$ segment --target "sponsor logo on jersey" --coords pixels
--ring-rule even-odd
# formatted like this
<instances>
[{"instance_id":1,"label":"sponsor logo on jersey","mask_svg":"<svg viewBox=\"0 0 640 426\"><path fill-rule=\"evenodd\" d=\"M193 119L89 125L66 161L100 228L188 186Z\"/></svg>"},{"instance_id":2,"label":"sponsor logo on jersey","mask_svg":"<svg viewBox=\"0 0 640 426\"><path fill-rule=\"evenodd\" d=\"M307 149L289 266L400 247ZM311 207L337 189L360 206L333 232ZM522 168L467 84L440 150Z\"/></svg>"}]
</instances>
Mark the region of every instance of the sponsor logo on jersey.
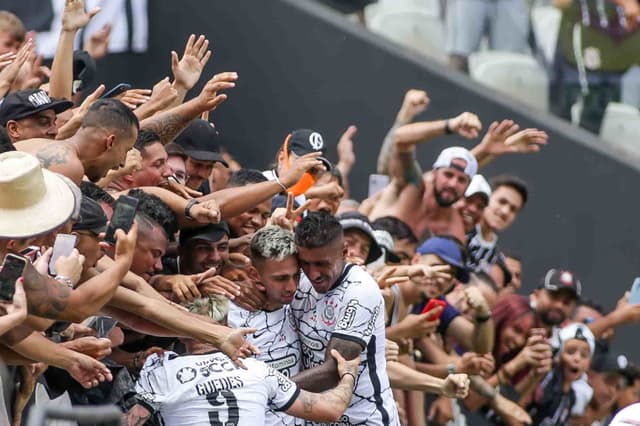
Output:
<instances>
[{"instance_id":1,"label":"sponsor logo on jersey","mask_svg":"<svg viewBox=\"0 0 640 426\"><path fill-rule=\"evenodd\" d=\"M348 303L343 316L338 323L338 327L342 329L347 329L352 326L356 316L357 311L358 301L352 298Z\"/></svg>"},{"instance_id":2,"label":"sponsor logo on jersey","mask_svg":"<svg viewBox=\"0 0 640 426\"><path fill-rule=\"evenodd\" d=\"M197 372L195 368L191 367L183 367L178 371L176 375L176 379L182 384L184 384L193 381L197 376Z\"/></svg>"},{"instance_id":3,"label":"sponsor logo on jersey","mask_svg":"<svg viewBox=\"0 0 640 426\"><path fill-rule=\"evenodd\" d=\"M315 351L320 351L324 349L324 345L323 342L313 339L303 334L300 334L299 337L303 345Z\"/></svg>"},{"instance_id":4,"label":"sponsor logo on jersey","mask_svg":"<svg viewBox=\"0 0 640 426\"><path fill-rule=\"evenodd\" d=\"M367 327L364 333L364 336L370 336L374 332L376 324L376 321L380 311L380 306L376 306L370 319Z\"/></svg>"},{"instance_id":5,"label":"sponsor logo on jersey","mask_svg":"<svg viewBox=\"0 0 640 426\"><path fill-rule=\"evenodd\" d=\"M276 370L272 368L269 368L269 371L268 376L272 376L276 378L279 388L284 392L286 392L290 390L292 386L292 382L289 380L282 374Z\"/></svg>"},{"instance_id":6,"label":"sponsor logo on jersey","mask_svg":"<svg viewBox=\"0 0 640 426\"><path fill-rule=\"evenodd\" d=\"M264 362L269 366L285 375L289 375L288 369L296 365L298 361L296 356L294 354L268 361Z\"/></svg>"}]
</instances>

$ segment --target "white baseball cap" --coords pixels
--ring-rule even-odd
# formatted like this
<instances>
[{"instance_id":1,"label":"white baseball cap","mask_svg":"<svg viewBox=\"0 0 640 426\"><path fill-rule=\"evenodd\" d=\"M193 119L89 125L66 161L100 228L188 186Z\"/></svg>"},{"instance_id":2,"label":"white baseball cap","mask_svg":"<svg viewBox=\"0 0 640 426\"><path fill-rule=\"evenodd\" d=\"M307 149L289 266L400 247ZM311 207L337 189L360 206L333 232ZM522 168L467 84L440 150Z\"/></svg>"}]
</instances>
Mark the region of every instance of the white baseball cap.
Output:
<instances>
[{"instance_id":1,"label":"white baseball cap","mask_svg":"<svg viewBox=\"0 0 640 426\"><path fill-rule=\"evenodd\" d=\"M589 328L585 325L581 323L572 323L562 328L559 332L559 336L561 343L561 347L559 352L561 352L565 344L568 340L575 339L582 340L587 342L589 346L591 355L593 356L595 348L595 338L593 334Z\"/></svg>"},{"instance_id":2,"label":"white baseball cap","mask_svg":"<svg viewBox=\"0 0 640 426\"><path fill-rule=\"evenodd\" d=\"M480 174L475 174L471 180L469 185L464 195L467 198L477 194L485 195L487 203L492 193L491 187L485 178Z\"/></svg>"},{"instance_id":3,"label":"white baseball cap","mask_svg":"<svg viewBox=\"0 0 640 426\"><path fill-rule=\"evenodd\" d=\"M463 147L450 147L443 150L439 155L433 165L433 169L448 167L458 167L454 164L452 164L453 160L459 159L464 161L466 165L463 172L471 178L475 175L478 169L477 161L473 154L470 151Z\"/></svg>"}]
</instances>

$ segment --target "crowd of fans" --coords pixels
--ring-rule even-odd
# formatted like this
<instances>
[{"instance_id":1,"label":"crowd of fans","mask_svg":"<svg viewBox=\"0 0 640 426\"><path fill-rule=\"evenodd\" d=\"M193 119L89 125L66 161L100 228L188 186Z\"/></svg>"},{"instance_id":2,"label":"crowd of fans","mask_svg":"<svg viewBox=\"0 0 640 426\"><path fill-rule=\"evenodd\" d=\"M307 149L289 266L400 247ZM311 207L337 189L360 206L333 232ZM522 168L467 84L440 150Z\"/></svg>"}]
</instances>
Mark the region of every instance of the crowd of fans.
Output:
<instances>
[{"instance_id":1,"label":"crowd of fans","mask_svg":"<svg viewBox=\"0 0 640 426\"><path fill-rule=\"evenodd\" d=\"M22 425L33 410L55 404L57 408L114 404L122 411L122 424L223 425L365 424L370 425L482 424L601 425L625 408L611 424L639 424L640 369L609 347L617 326L640 321L640 307L625 293L610 313L586 297L590 291L573 272L553 264L532 293L522 294L522 262L515 247L504 248L498 239L530 201L526 182L511 174L484 178L478 170L498 157L539 152L548 142L544 130L522 129L510 119L485 125L471 111L440 121L413 122L430 103L426 91L409 89L380 150L376 173L388 177L390 183L361 202L349 197L349 174L355 162L354 143L357 129L351 125L336 144L324 140L320 130L298 129L285 136L272 164L262 171L245 168L225 150L208 115L232 95L239 74L229 71L213 75L198 94L185 101L211 55L205 35L190 35L182 55L170 52L173 75L151 88L106 92L102 84L93 93L81 93L75 73L73 39L99 10L85 11L84 0L65 0L61 35L51 69L42 67L21 21L9 12L0 12L0 258L4 260L0 292L0 354L3 364L0 424ZM424 172L415 155L416 145L451 134L481 141L471 150L455 146L444 149ZM5 282L16 262L22 266L16 282ZM334 165L325 156L335 148L339 159ZM75 241L64 253L60 241Z\"/></svg>"}]
</instances>

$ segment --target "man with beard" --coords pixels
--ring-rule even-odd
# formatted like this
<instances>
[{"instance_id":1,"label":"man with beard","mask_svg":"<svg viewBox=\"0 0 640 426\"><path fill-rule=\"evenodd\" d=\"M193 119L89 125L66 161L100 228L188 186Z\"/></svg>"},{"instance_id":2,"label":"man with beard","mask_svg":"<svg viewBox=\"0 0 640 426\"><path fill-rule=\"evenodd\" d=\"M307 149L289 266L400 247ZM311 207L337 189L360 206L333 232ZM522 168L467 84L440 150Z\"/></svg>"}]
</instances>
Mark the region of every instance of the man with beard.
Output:
<instances>
[{"instance_id":1,"label":"man with beard","mask_svg":"<svg viewBox=\"0 0 640 426\"><path fill-rule=\"evenodd\" d=\"M137 137L139 126L137 118L128 107L118 100L110 99L102 99L93 104L84 118L81 127L71 138L59 141L52 141L48 139L31 139L15 143L16 150L28 152L35 155L46 169L65 175L79 186L85 175L94 182L105 176L109 170L120 165L124 164L126 154L133 146Z\"/></svg>"},{"instance_id":2,"label":"man with beard","mask_svg":"<svg viewBox=\"0 0 640 426\"><path fill-rule=\"evenodd\" d=\"M250 239L253 234L266 225L271 214L272 206L272 198L257 204L252 208L242 213L229 218L227 220L229 227L231 238L240 238L245 237L242 241L242 246L248 245ZM261 182L266 182L267 178L258 170L246 169L241 169L232 173L227 184L227 188L238 187Z\"/></svg>"},{"instance_id":3,"label":"man with beard","mask_svg":"<svg viewBox=\"0 0 640 426\"><path fill-rule=\"evenodd\" d=\"M481 127L480 119L473 113L464 113L452 119L432 122L415 123L397 128L394 135L394 155L390 162L392 182L381 194L381 198L370 215L370 219L374 220L381 216L392 215L411 225L413 232L418 238L422 238L429 232L436 234L451 234L462 240L464 239L464 227L460 216L450 207L462 196L478 167L477 161L471 152L461 147L451 147L442 151L434 164L432 173L424 176L416 159L416 145L440 135L455 133L468 138L476 138Z\"/></svg>"}]
</instances>

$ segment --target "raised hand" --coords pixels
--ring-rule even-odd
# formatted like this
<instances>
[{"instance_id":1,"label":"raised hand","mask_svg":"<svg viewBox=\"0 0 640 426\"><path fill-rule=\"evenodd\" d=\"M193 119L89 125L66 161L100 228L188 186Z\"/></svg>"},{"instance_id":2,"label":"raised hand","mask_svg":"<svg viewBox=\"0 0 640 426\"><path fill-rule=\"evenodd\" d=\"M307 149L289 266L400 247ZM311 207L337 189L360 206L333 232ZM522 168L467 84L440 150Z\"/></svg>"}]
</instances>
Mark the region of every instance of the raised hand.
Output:
<instances>
[{"instance_id":1,"label":"raised hand","mask_svg":"<svg viewBox=\"0 0 640 426\"><path fill-rule=\"evenodd\" d=\"M121 170L123 174L131 174L137 171L142 169L142 157L140 152L135 148L131 148L126 155L125 164Z\"/></svg>"},{"instance_id":2,"label":"raised hand","mask_svg":"<svg viewBox=\"0 0 640 426\"><path fill-rule=\"evenodd\" d=\"M350 125L345 131L342 135L337 145L338 159L338 163L344 165L347 170L350 170L356 162L355 154L353 148L353 139L357 132L357 127L354 125Z\"/></svg>"},{"instance_id":3,"label":"raised hand","mask_svg":"<svg viewBox=\"0 0 640 426\"><path fill-rule=\"evenodd\" d=\"M129 89L114 97L124 103L129 109L133 110L149 101L152 94L152 91L148 89ZM166 81L167 85L171 86L167 78L161 81Z\"/></svg>"},{"instance_id":4,"label":"raised hand","mask_svg":"<svg viewBox=\"0 0 640 426\"><path fill-rule=\"evenodd\" d=\"M473 352L465 352L455 363L457 372L464 373L471 375L479 375L483 377L489 377L495 367L495 363L492 356L489 353L488 356L481 355Z\"/></svg>"},{"instance_id":5,"label":"raised hand","mask_svg":"<svg viewBox=\"0 0 640 426\"><path fill-rule=\"evenodd\" d=\"M63 31L74 32L86 26L93 17L100 11L99 7L93 9L87 13L85 10L85 4L84 0L66 0L62 20Z\"/></svg>"},{"instance_id":6,"label":"raised hand","mask_svg":"<svg viewBox=\"0 0 640 426\"><path fill-rule=\"evenodd\" d=\"M207 111L211 111L215 109L228 98L226 94L220 94L217 92L235 87L235 82L238 78L238 74L235 72L223 72L216 75L206 83L200 94L198 96L198 101L202 112Z\"/></svg>"},{"instance_id":7,"label":"raised hand","mask_svg":"<svg viewBox=\"0 0 640 426\"><path fill-rule=\"evenodd\" d=\"M196 283L200 291L204 295L219 295L224 296L232 300L237 296L240 295L240 287L239 285L224 277L219 275L215 275L215 267L210 269L210 270L198 275ZM213 268L214 272L210 272Z\"/></svg>"},{"instance_id":8,"label":"raised hand","mask_svg":"<svg viewBox=\"0 0 640 426\"><path fill-rule=\"evenodd\" d=\"M443 308L441 306L437 306L429 311L419 314L408 314L404 319L400 321L402 328L406 330L405 337L414 338L418 338L426 336L436 332L439 325L439 319L431 320L430 319L437 315Z\"/></svg>"},{"instance_id":9,"label":"raised hand","mask_svg":"<svg viewBox=\"0 0 640 426\"><path fill-rule=\"evenodd\" d=\"M452 398L464 398L468 395L469 387L470 380L467 374L449 374L445 379L442 388L442 395Z\"/></svg>"},{"instance_id":10,"label":"raised hand","mask_svg":"<svg viewBox=\"0 0 640 426\"><path fill-rule=\"evenodd\" d=\"M166 189L178 195L187 200L195 197L199 197L203 195L201 192L192 189L185 185L178 183L173 177L169 177L162 186Z\"/></svg>"},{"instance_id":11,"label":"raised hand","mask_svg":"<svg viewBox=\"0 0 640 426\"><path fill-rule=\"evenodd\" d=\"M387 339L385 339L385 358L387 362L396 362L398 361L399 351L399 345L395 342L391 340Z\"/></svg>"},{"instance_id":12,"label":"raised hand","mask_svg":"<svg viewBox=\"0 0 640 426\"><path fill-rule=\"evenodd\" d=\"M294 210L294 197L293 193L289 192L287 194L287 202L285 208L276 208L269 219L269 224L279 226L290 231L294 230L296 221L308 208L312 202L308 200L301 206Z\"/></svg>"},{"instance_id":13,"label":"raised hand","mask_svg":"<svg viewBox=\"0 0 640 426\"><path fill-rule=\"evenodd\" d=\"M65 368L73 378L86 388L90 388L98 385L99 383L112 380L112 375L109 369L105 365L91 357L74 351L74 354L71 360L69 360L69 365Z\"/></svg>"},{"instance_id":14,"label":"raised hand","mask_svg":"<svg viewBox=\"0 0 640 426\"><path fill-rule=\"evenodd\" d=\"M475 138L479 136L479 132L482 128L481 121L477 115L469 112L464 112L456 117L449 120L449 128L452 132L456 133L461 136L468 139Z\"/></svg>"},{"instance_id":15,"label":"raised hand","mask_svg":"<svg viewBox=\"0 0 640 426\"><path fill-rule=\"evenodd\" d=\"M468 287L464 289L464 294L468 304L472 309L474 309L476 314L484 316L490 314L490 309L488 304L478 287Z\"/></svg>"},{"instance_id":16,"label":"raised hand","mask_svg":"<svg viewBox=\"0 0 640 426\"><path fill-rule=\"evenodd\" d=\"M380 289L385 289L394 285L397 284L409 281L410 280L409 276L394 276L393 274L396 272L397 268L393 267L383 268L381 273L374 275L374 278L378 284Z\"/></svg>"},{"instance_id":17,"label":"raised hand","mask_svg":"<svg viewBox=\"0 0 640 426\"><path fill-rule=\"evenodd\" d=\"M427 92L423 90L413 89L409 89L406 93L400 110L398 114L398 119L405 124L410 122L418 115L426 110L430 102Z\"/></svg>"},{"instance_id":18,"label":"raised hand","mask_svg":"<svg viewBox=\"0 0 640 426\"><path fill-rule=\"evenodd\" d=\"M188 38L182 58L178 61L178 54L174 51L171 52L171 66L175 81L174 83L189 91L197 83L206 64L211 56L211 51L207 49L209 45L209 41L204 35L200 35L196 40L196 36L193 34Z\"/></svg>"},{"instance_id":19,"label":"raised hand","mask_svg":"<svg viewBox=\"0 0 640 426\"><path fill-rule=\"evenodd\" d=\"M87 336L83 337L80 337L61 344L67 348L86 355L98 360L102 359L110 355L112 351L111 348L111 341L106 338L99 338L92 336Z\"/></svg>"},{"instance_id":20,"label":"raised hand","mask_svg":"<svg viewBox=\"0 0 640 426\"><path fill-rule=\"evenodd\" d=\"M110 40L110 36L112 25L107 23L100 29L94 32L90 37L86 46L86 49L90 56L95 60L101 59L107 55L108 51L108 47Z\"/></svg>"},{"instance_id":21,"label":"raised hand","mask_svg":"<svg viewBox=\"0 0 640 426\"><path fill-rule=\"evenodd\" d=\"M221 340L219 347L220 350L228 356L241 368L246 368L240 358L245 358L255 354L261 353L257 347L247 342L244 337L248 334L255 333L256 329L254 328L239 328L237 329L229 329L225 336Z\"/></svg>"},{"instance_id":22,"label":"raised hand","mask_svg":"<svg viewBox=\"0 0 640 426\"><path fill-rule=\"evenodd\" d=\"M322 166L322 162L317 158L321 156L321 152L313 152L299 157L292 161L289 168L280 178L282 184L288 188L294 185L302 178L303 174L316 167Z\"/></svg>"},{"instance_id":23,"label":"raised hand","mask_svg":"<svg viewBox=\"0 0 640 426\"><path fill-rule=\"evenodd\" d=\"M548 144L548 136L546 132L533 128L527 128L509 137L504 143L507 150L506 152L515 153L531 153L540 151L541 147Z\"/></svg>"},{"instance_id":24,"label":"raised hand","mask_svg":"<svg viewBox=\"0 0 640 426\"><path fill-rule=\"evenodd\" d=\"M33 56L34 46L32 40L27 40L16 54L9 52L3 55L0 55L0 67L2 70L0 73L0 83L3 82L9 87L11 86L18 76L20 70L29 58Z\"/></svg>"},{"instance_id":25,"label":"raised hand","mask_svg":"<svg viewBox=\"0 0 640 426\"><path fill-rule=\"evenodd\" d=\"M5 301L0 301L0 312L3 311L5 315L10 315L18 317L23 321L27 316L27 303L26 296L23 285L24 281L24 277L21 277L16 280L15 285L15 291L11 302Z\"/></svg>"},{"instance_id":26,"label":"raised hand","mask_svg":"<svg viewBox=\"0 0 640 426\"><path fill-rule=\"evenodd\" d=\"M131 263L135 252L138 234L138 224L134 222L134 223L127 234L121 229L117 229L115 233L116 242L115 251L115 260L118 260L122 259L126 261L130 264Z\"/></svg>"},{"instance_id":27,"label":"raised hand","mask_svg":"<svg viewBox=\"0 0 640 426\"><path fill-rule=\"evenodd\" d=\"M56 260L55 265L56 271L59 276L63 276L70 279L73 284L77 284L80 279L82 273L85 256L79 253L77 249L73 249L69 256L61 256Z\"/></svg>"},{"instance_id":28,"label":"raised hand","mask_svg":"<svg viewBox=\"0 0 640 426\"><path fill-rule=\"evenodd\" d=\"M416 264L410 266L409 273L409 277L412 279L422 277L428 280L435 280L439 279L446 280L450 280L452 277L452 270L450 265L436 265Z\"/></svg>"}]
</instances>

